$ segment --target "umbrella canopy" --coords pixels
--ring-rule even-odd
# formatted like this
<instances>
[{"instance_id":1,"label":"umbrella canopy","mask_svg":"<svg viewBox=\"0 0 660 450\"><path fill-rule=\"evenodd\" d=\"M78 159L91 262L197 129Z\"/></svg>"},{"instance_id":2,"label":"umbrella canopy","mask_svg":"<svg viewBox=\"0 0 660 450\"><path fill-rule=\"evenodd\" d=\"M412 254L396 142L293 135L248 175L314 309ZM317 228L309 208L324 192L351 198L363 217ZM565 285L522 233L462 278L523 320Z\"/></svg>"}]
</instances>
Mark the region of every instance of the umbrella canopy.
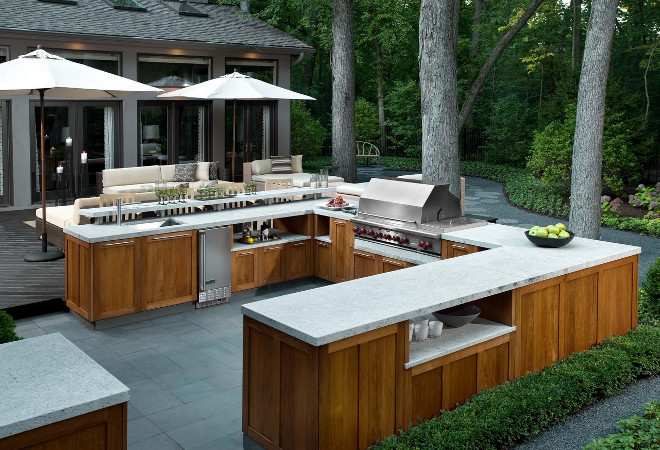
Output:
<instances>
[{"instance_id":1,"label":"umbrella canopy","mask_svg":"<svg viewBox=\"0 0 660 450\"><path fill-rule=\"evenodd\" d=\"M160 89L64 59L58 56L50 54L40 48L32 52L1 64L0 65L0 96L37 95L40 90L45 90L45 97L65 99L116 98L139 92L163 92Z\"/></svg>"},{"instance_id":2,"label":"umbrella canopy","mask_svg":"<svg viewBox=\"0 0 660 450\"><path fill-rule=\"evenodd\" d=\"M280 87L271 84L234 71L234 72L208 81L159 95L159 97L167 98L180 97L203 99L246 100L278 100L282 99L297 100L315 100L315 98Z\"/></svg>"},{"instance_id":3,"label":"umbrella canopy","mask_svg":"<svg viewBox=\"0 0 660 450\"><path fill-rule=\"evenodd\" d=\"M65 256L58 250L48 251L46 229L45 157L44 124L44 96L63 99L116 98L139 92L163 92L160 89L64 59L46 52L39 45L37 50L13 60L0 64L0 96L39 95L41 110L41 136L40 140L41 156L41 187L43 216L42 217L42 250L38 252L26 252L25 261L49 261Z\"/></svg>"}]
</instances>

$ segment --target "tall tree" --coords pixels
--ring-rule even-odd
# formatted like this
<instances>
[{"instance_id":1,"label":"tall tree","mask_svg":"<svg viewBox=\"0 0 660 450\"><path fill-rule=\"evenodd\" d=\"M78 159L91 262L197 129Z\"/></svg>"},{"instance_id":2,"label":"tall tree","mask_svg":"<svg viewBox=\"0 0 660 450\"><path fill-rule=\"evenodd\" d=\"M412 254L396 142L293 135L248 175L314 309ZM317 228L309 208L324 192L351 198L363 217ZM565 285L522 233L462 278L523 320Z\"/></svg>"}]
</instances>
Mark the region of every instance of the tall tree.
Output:
<instances>
[{"instance_id":1,"label":"tall tree","mask_svg":"<svg viewBox=\"0 0 660 450\"><path fill-rule=\"evenodd\" d=\"M602 164L602 148L605 108L606 91L611 52L617 13L617 0L593 0L586 37L584 55L579 83L575 133L573 151L569 224L573 232L578 236L595 239L599 239L601 205L600 200L602 189L601 182Z\"/></svg>"},{"instance_id":2,"label":"tall tree","mask_svg":"<svg viewBox=\"0 0 660 450\"><path fill-rule=\"evenodd\" d=\"M353 15L353 0L333 0L332 35L333 44L332 51L332 143L333 174L342 177L347 182L353 183L357 181L355 141L356 143L355 112L355 61Z\"/></svg>"},{"instance_id":3,"label":"tall tree","mask_svg":"<svg viewBox=\"0 0 660 450\"><path fill-rule=\"evenodd\" d=\"M458 23L460 0L422 0L420 7L419 32L419 51L422 127L422 172L424 181L448 183L450 191L455 195L460 197L460 182L458 144L459 135L458 114L457 59Z\"/></svg>"}]
</instances>

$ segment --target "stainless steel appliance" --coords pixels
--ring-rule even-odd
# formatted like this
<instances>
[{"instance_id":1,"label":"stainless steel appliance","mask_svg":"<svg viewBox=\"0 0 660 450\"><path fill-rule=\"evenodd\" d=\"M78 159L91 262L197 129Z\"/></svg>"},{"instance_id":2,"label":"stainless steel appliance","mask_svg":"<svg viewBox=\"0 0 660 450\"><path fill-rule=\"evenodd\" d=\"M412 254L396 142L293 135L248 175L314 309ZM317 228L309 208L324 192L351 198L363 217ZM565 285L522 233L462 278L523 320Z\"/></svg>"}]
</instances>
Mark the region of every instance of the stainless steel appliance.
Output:
<instances>
[{"instance_id":1,"label":"stainless steel appliance","mask_svg":"<svg viewBox=\"0 0 660 450\"><path fill-rule=\"evenodd\" d=\"M356 225L352 228L356 238L381 242L390 245L424 253L441 254L441 233L479 226L486 225L487 221L461 216L460 200L449 192L448 184L430 183L404 179L372 178L361 196L357 216L352 222Z\"/></svg>"},{"instance_id":2,"label":"stainless steel appliance","mask_svg":"<svg viewBox=\"0 0 660 450\"><path fill-rule=\"evenodd\" d=\"M231 294L231 248L232 230L230 226L199 229L199 249L198 253L199 263L198 267L199 277L199 295L196 307L208 306L228 301Z\"/></svg>"}]
</instances>

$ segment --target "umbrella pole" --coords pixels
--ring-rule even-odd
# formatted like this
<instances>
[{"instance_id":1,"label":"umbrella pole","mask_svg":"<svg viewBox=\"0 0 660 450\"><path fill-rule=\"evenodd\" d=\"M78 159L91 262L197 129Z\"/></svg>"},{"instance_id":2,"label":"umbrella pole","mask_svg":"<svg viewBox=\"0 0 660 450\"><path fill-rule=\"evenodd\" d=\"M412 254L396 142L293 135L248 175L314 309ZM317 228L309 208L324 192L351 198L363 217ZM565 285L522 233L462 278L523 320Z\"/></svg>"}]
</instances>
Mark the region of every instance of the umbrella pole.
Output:
<instances>
[{"instance_id":1,"label":"umbrella pole","mask_svg":"<svg viewBox=\"0 0 660 450\"><path fill-rule=\"evenodd\" d=\"M43 262L55 260L64 257L64 253L56 249L49 251L47 247L46 214L46 201L45 168L45 121L44 98L45 89L39 89L40 99L40 107L41 111L40 126L41 133L40 138L40 144L41 148L40 155L41 165L40 170L41 174L41 191L42 213L42 233L41 237L42 251L33 251L27 252L24 256L25 261L32 262Z\"/></svg>"},{"instance_id":2,"label":"umbrella pole","mask_svg":"<svg viewBox=\"0 0 660 450\"><path fill-rule=\"evenodd\" d=\"M232 157L232 182L236 181L235 180L235 155L236 133L236 99L234 99L233 106L233 134Z\"/></svg>"}]
</instances>

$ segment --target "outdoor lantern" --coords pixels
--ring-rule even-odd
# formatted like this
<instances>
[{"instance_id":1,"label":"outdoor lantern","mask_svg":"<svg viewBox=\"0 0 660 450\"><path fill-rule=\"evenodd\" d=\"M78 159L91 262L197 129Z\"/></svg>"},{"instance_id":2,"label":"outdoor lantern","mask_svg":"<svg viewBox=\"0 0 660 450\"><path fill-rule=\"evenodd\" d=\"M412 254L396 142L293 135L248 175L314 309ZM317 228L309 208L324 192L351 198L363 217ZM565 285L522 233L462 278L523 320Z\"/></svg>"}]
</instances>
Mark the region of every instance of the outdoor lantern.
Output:
<instances>
[{"instance_id":1,"label":"outdoor lantern","mask_svg":"<svg viewBox=\"0 0 660 450\"><path fill-rule=\"evenodd\" d=\"M81 154L80 160L81 164L86 164L88 156L85 150L83 150Z\"/></svg>"},{"instance_id":2,"label":"outdoor lantern","mask_svg":"<svg viewBox=\"0 0 660 450\"><path fill-rule=\"evenodd\" d=\"M66 145L67 147L71 147L72 145L72 139L71 137L67 137L66 141Z\"/></svg>"}]
</instances>

